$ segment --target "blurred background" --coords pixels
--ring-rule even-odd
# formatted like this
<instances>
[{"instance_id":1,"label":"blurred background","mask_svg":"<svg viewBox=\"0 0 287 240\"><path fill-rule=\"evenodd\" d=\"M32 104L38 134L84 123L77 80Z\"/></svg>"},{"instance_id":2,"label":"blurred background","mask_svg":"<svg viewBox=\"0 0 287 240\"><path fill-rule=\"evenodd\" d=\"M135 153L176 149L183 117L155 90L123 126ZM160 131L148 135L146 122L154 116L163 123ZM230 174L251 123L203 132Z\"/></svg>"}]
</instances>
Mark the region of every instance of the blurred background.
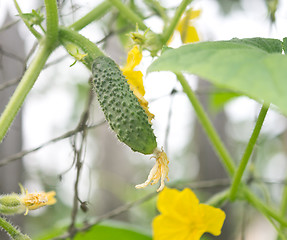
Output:
<instances>
[{"instance_id":1,"label":"blurred background","mask_svg":"<svg viewBox=\"0 0 287 240\"><path fill-rule=\"evenodd\" d=\"M78 197L82 207L78 213L78 222L89 221L118 207L142 198L155 191L158 186L152 186L142 190L136 190L133 186L144 181L155 161L146 156L133 152L126 146L118 141L106 122L95 96L90 93L89 79L92 74L80 63L70 66L74 61L63 48L58 48L50 58L47 65L29 94L22 109L11 127L7 136L0 146L0 193L20 192L19 181L30 191L53 190L57 192L57 205L31 212L26 216L13 217L11 221L18 225L34 239L53 227L66 226L70 224L75 190L75 180L79 180ZM153 73L146 76L145 71L153 59L149 56L149 52L144 52L144 57L137 69L143 71L146 97L150 104L150 110L155 116L153 127L159 146L164 146L170 161L169 186L180 188L191 187L202 202L229 185L229 180L200 125L197 120L191 105L173 74L167 72ZM193 22L201 41L228 40L235 37L240 38L262 37L282 39L287 36L287 2L283 0L195 0L189 5L196 10L201 10L201 16ZM190 84L195 90L221 136L234 158L239 160L249 138L261 105L248 98L224 92L205 81L194 76L187 75ZM280 204L286 173L286 145L287 137L285 117L272 110L268 114L245 178L253 189L262 199ZM33 55L36 41L19 19L12 1L0 0L0 108L2 112ZM252 208L241 202L237 202L224 206L227 216L220 238L206 235L209 239L260 240L276 239L276 233L272 225ZM97 44L122 67L125 63L129 47L126 34L136 29L119 16L115 8L107 14L79 32ZM145 232L151 233L151 221L158 213L156 207L156 197L152 197L122 213L114 215L112 219L130 223ZM101 2L88 0L58 0L61 24L68 26L85 14ZM163 22L148 4L148 0L132 1L138 7L139 13L146 18L145 22L154 32L161 33L163 26ZM92 126L84 139L82 135L72 132L78 125L90 99L91 103L88 124ZM24 13L43 8L43 0L18 1ZM169 0L159 1L167 10L168 15L172 16L181 1ZM83 140L84 151L81 157L82 167L78 178L75 164L77 153ZM179 47L181 43L179 34L175 32L171 47ZM0 233L0 239L7 239L5 234Z\"/></svg>"}]
</instances>

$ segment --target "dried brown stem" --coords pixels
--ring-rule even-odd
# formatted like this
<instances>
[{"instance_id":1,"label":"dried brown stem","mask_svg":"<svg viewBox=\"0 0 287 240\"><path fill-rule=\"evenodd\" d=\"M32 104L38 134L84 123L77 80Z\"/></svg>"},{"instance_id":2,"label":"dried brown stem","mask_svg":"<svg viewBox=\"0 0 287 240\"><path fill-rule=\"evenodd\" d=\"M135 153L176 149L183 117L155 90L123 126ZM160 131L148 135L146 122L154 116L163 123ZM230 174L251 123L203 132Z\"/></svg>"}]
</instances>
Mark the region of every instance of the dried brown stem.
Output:
<instances>
[{"instance_id":1,"label":"dried brown stem","mask_svg":"<svg viewBox=\"0 0 287 240\"><path fill-rule=\"evenodd\" d=\"M29 154L37 151L44 147L53 143L55 143L64 139L71 137L80 132L83 131L83 128L78 126L76 129L69 131L55 138L51 139L44 143L34 148L29 150L25 150L12 155L5 158L0 161L0 167L5 165L16 160L20 159L25 156ZM87 130L90 129L100 126L105 123L105 120L100 121L100 122L93 125L89 126L86 127Z\"/></svg>"},{"instance_id":2,"label":"dried brown stem","mask_svg":"<svg viewBox=\"0 0 287 240\"><path fill-rule=\"evenodd\" d=\"M78 207L79 199L79 192L78 190L81 171L84 159L83 154L84 156L85 149L85 145L87 134L87 124L89 116L90 108L93 97L93 92L91 88L90 92L87 105L83 113L80 121L77 128L81 128L82 129L80 137L80 145L78 149L77 146L77 135L75 135L72 144L74 151L75 162L76 164L75 166L77 171L76 174L76 178L74 186L74 194L73 207L71 215L71 223L68 231L70 236L73 237L77 232L75 225L79 206Z\"/></svg>"}]
</instances>

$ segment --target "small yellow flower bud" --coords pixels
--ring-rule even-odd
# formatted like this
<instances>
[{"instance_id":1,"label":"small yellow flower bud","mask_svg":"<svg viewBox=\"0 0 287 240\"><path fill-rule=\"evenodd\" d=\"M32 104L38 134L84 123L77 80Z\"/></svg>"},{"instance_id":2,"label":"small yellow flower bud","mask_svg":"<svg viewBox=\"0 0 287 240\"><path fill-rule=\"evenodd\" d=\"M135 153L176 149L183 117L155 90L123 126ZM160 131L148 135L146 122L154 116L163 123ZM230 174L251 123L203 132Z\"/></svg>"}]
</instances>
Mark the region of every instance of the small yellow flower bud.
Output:
<instances>
[{"instance_id":1,"label":"small yellow flower bud","mask_svg":"<svg viewBox=\"0 0 287 240\"><path fill-rule=\"evenodd\" d=\"M27 189L24 189L22 185L20 185L21 191L22 193L20 197L21 203L25 208L26 210L24 215L27 215L29 210L34 210L42 207L48 205L52 205L56 203L56 199L53 197L56 195L55 191L45 192L33 193L29 193Z\"/></svg>"},{"instance_id":2,"label":"small yellow flower bud","mask_svg":"<svg viewBox=\"0 0 287 240\"><path fill-rule=\"evenodd\" d=\"M56 203L56 199L53 197L57 194L53 191L47 192L30 193L20 185L21 190L21 194L18 194L14 193L7 195L0 195L0 214L9 215L15 214L19 214L25 212L26 216L29 210L34 210L47 205L51 205Z\"/></svg>"}]
</instances>

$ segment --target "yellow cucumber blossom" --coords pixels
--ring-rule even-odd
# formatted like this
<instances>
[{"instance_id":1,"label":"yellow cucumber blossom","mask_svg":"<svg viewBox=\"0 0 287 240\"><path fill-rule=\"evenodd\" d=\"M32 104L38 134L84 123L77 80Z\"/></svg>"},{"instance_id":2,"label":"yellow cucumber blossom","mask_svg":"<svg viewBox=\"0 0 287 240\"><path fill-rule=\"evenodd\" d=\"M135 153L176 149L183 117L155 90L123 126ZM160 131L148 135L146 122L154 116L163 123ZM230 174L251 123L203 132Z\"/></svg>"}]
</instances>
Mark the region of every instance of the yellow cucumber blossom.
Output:
<instances>
[{"instance_id":1,"label":"yellow cucumber blossom","mask_svg":"<svg viewBox=\"0 0 287 240\"><path fill-rule=\"evenodd\" d=\"M199 240L204 233L207 232L217 236L221 235L221 229L225 219L225 213L220 209L205 204L201 204L194 193L189 189L185 188L182 192L175 189L166 188L158 195L157 208L161 214L154 218L153 223L153 240Z\"/></svg>"},{"instance_id":2,"label":"yellow cucumber blossom","mask_svg":"<svg viewBox=\"0 0 287 240\"><path fill-rule=\"evenodd\" d=\"M43 207L43 206L52 205L56 203L55 195L56 195L55 191L45 192L41 192L29 193L27 189L24 189L22 185L20 185L21 191L20 200L22 204L25 208L25 215L27 215L29 210L34 210Z\"/></svg>"},{"instance_id":3,"label":"yellow cucumber blossom","mask_svg":"<svg viewBox=\"0 0 287 240\"><path fill-rule=\"evenodd\" d=\"M140 104L145 111L148 117L149 123L151 123L151 121L154 117L154 116L148 109L148 102L144 99L145 91L143 83L143 75L141 71L135 71L134 68L141 62L142 58L142 54L138 47L139 46L134 46L129 52L128 54L127 61L126 65L121 69L129 84L131 89L136 97L137 97Z\"/></svg>"},{"instance_id":4,"label":"yellow cucumber blossom","mask_svg":"<svg viewBox=\"0 0 287 240\"><path fill-rule=\"evenodd\" d=\"M180 34L182 42L183 43L191 43L198 42L200 39L198 35L198 33L194 25L194 23L195 19L199 17L201 13L201 10L194 10L191 8L185 12L185 14L179 22L176 28L176 29ZM168 43L171 41L172 37L171 38L168 42Z\"/></svg>"}]
</instances>

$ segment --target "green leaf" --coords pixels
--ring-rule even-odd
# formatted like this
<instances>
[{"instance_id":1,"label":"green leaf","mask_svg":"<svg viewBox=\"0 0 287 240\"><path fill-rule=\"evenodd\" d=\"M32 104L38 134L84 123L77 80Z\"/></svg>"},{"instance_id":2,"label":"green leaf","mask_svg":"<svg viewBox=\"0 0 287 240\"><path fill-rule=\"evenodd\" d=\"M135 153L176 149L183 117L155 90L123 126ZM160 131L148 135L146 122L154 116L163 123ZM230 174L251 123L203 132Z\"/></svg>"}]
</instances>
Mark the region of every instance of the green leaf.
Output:
<instances>
[{"instance_id":1,"label":"green leaf","mask_svg":"<svg viewBox=\"0 0 287 240\"><path fill-rule=\"evenodd\" d=\"M114 240L152 240L152 237L144 233L137 228L129 224L121 222L114 221L110 221L105 224L96 225L85 231L77 233L73 239L76 240ZM41 236L34 238L37 240L46 240L58 237L64 234L68 230L68 226L63 227L59 227L53 228L48 231ZM78 228L83 227L84 226L76 224Z\"/></svg>"},{"instance_id":2,"label":"green leaf","mask_svg":"<svg viewBox=\"0 0 287 240\"><path fill-rule=\"evenodd\" d=\"M240 94L228 91L219 91L221 90L214 92L210 94L209 99L209 104L212 110L216 111L216 112L222 109L226 103L227 103L237 97L241 96Z\"/></svg>"},{"instance_id":3,"label":"green leaf","mask_svg":"<svg viewBox=\"0 0 287 240\"><path fill-rule=\"evenodd\" d=\"M53 238L55 238L59 236L60 236L66 232L67 228L67 226L63 227L64 226L60 227L54 227L46 231L39 236L35 237L32 238L35 240L49 240Z\"/></svg>"},{"instance_id":4,"label":"green leaf","mask_svg":"<svg viewBox=\"0 0 287 240\"><path fill-rule=\"evenodd\" d=\"M95 240L93 239L102 240L108 240L106 239L113 240L151 240L153 239L149 236L132 229L129 225L129 227L125 226L126 227L120 226L119 226L97 225L93 227L89 230L89 231L77 234L74 239L77 240Z\"/></svg>"},{"instance_id":5,"label":"green leaf","mask_svg":"<svg viewBox=\"0 0 287 240\"><path fill-rule=\"evenodd\" d=\"M282 51L282 43L281 41L276 39L260 38L251 38L243 39L233 38L230 42L236 43L244 45L251 46L261 49L269 53L281 53Z\"/></svg>"},{"instance_id":6,"label":"green leaf","mask_svg":"<svg viewBox=\"0 0 287 240\"><path fill-rule=\"evenodd\" d=\"M35 25L39 25L43 22L44 18L44 16L40 11L40 10L38 11L32 10L32 13L24 13L22 14L22 18L26 20L30 25L31 26Z\"/></svg>"},{"instance_id":7,"label":"green leaf","mask_svg":"<svg viewBox=\"0 0 287 240\"><path fill-rule=\"evenodd\" d=\"M274 39L252 38L254 39L234 39L229 41L203 42L194 44L186 45L176 49L172 49L164 53L150 65L147 72L158 71L162 71L183 72L195 74L209 81L219 87L231 90L240 94L244 94L259 101L263 100L267 103L272 103L276 105L282 113L287 114L287 57L281 54L282 50L282 41Z\"/></svg>"}]
</instances>

